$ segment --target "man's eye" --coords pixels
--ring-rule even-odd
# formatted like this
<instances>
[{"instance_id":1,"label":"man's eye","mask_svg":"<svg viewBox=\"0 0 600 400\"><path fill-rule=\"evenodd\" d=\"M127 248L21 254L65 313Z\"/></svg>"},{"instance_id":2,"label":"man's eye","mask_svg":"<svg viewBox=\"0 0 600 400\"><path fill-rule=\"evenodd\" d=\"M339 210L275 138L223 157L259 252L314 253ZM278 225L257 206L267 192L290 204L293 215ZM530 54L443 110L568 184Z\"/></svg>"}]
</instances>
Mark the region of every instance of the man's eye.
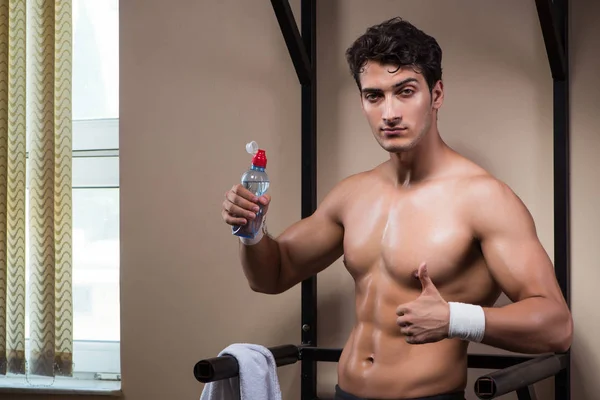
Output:
<instances>
[{"instance_id":1,"label":"man's eye","mask_svg":"<svg viewBox=\"0 0 600 400\"><path fill-rule=\"evenodd\" d=\"M377 100L378 96L375 94L368 94L364 97L369 101L373 101Z\"/></svg>"},{"instance_id":2,"label":"man's eye","mask_svg":"<svg viewBox=\"0 0 600 400\"><path fill-rule=\"evenodd\" d=\"M407 88L401 91L401 94L407 96L411 95L415 92L411 89Z\"/></svg>"}]
</instances>

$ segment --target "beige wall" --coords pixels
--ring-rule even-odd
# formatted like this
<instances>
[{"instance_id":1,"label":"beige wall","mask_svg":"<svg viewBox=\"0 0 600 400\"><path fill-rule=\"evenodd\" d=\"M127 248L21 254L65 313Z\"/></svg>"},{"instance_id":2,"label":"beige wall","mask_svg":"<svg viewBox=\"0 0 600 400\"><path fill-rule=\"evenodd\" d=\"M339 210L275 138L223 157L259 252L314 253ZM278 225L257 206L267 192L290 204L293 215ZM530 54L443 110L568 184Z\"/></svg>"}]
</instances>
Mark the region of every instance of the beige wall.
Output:
<instances>
[{"instance_id":1,"label":"beige wall","mask_svg":"<svg viewBox=\"0 0 600 400\"><path fill-rule=\"evenodd\" d=\"M251 292L237 262L237 244L218 215L224 191L234 184L249 163L243 144L254 139L268 151L273 201L270 211L269 228L275 235L300 216L300 88L269 1L168 2L163 0L130 0L121 2L121 123L122 357L123 389L127 400L198 399L203 387L192 377L192 367L198 359L212 356L232 342L252 342L268 345L300 342L300 287L274 298ZM544 248L553 256L552 151L552 84L533 0L390 1L331 0L318 2L319 200L341 178L374 165L387 157L369 134L342 54L348 44L369 25L399 14L438 38L444 52L445 103L440 118L441 132L448 142L510 184L532 210ZM573 399L592 400L599 389L600 345L594 341L600 334L595 283L600 280L598 234L600 213L595 205L600 189L596 174L600 144L598 106L600 99L597 50L600 45L600 28L595 20L600 11L598 2L572 1L572 54L573 304L576 329L573 351ZM341 347L353 321L352 283L339 262L319 276L319 345ZM299 400L299 365L279 369L284 400ZM329 394L335 381L335 364L320 364L319 393ZM551 381L537 386L543 399L552 391ZM472 346L473 353L494 351L483 346ZM470 391L475 378L486 371L471 371ZM18 396L20 400L62 397ZM297 16L299 0L292 2Z\"/></svg>"},{"instance_id":2,"label":"beige wall","mask_svg":"<svg viewBox=\"0 0 600 400\"><path fill-rule=\"evenodd\" d=\"M598 177L600 146L600 116L598 112L600 101L600 78L598 74L600 63L600 26L597 21L600 14L600 3L580 0L572 5L573 26L571 32L572 103L571 124L573 132L571 170L572 182L572 304L576 330L572 351L573 355L572 369L574 399L596 399L600 390L600 340L600 312L598 308L598 288L597 284L600 280L600 269L597 264L600 259L600 212L598 208L598 200L600 196L600 181Z\"/></svg>"}]
</instances>

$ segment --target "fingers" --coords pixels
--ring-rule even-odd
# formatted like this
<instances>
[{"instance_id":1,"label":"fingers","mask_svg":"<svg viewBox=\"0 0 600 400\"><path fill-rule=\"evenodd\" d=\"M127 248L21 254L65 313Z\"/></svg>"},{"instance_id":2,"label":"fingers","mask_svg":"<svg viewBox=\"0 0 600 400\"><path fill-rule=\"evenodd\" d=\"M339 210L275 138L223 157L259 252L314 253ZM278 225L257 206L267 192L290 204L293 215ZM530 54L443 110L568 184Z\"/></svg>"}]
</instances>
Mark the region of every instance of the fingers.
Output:
<instances>
[{"instance_id":1,"label":"fingers","mask_svg":"<svg viewBox=\"0 0 600 400\"><path fill-rule=\"evenodd\" d=\"M271 196L269 194L265 194L258 199L259 203L263 205L264 206L268 206L271 200Z\"/></svg>"},{"instance_id":2,"label":"fingers","mask_svg":"<svg viewBox=\"0 0 600 400\"><path fill-rule=\"evenodd\" d=\"M426 338L422 334L418 333L416 327L409 323L405 323L400 330L401 333L404 337L406 342L410 344L421 344L426 343Z\"/></svg>"},{"instance_id":3,"label":"fingers","mask_svg":"<svg viewBox=\"0 0 600 400\"><path fill-rule=\"evenodd\" d=\"M260 204L261 204L263 208L263 213L266 214L269 208L269 204L271 200L271 199L270 195L266 194L258 198L259 205Z\"/></svg>"},{"instance_id":4,"label":"fingers","mask_svg":"<svg viewBox=\"0 0 600 400\"><path fill-rule=\"evenodd\" d=\"M400 330L401 334L402 334L405 336L409 337L414 335L411 324L407 326L403 326Z\"/></svg>"},{"instance_id":5,"label":"fingers","mask_svg":"<svg viewBox=\"0 0 600 400\"><path fill-rule=\"evenodd\" d=\"M225 209L223 209L221 214L224 221L228 224L234 226L240 226L244 225L248 222L246 219L238 217L231 216Z\"/></svg>"},{"instance_id":6,"label":"fingers","mask_svg":"<svg viewBox=\"0 0 600 400\"><path fill-rule=\"evenodd\" d=\"M405 307L400 306L398 310L400 316L398 317L396 322L399 327L400 325L400 332L404 337L406 342L410 344L418 344L425 343L421 336L418 332L420 332L418 327L412 324L411 320L412 320L411 316L406 314L409 314L409 310Z\"/></svg>"},{"instance_id":7,"label":"fingers","mask_svg":"<svg viewBox=\"0 0 600 400\"><path fill-rule=\"evenodd\" d=\"M419 345L431 343L438 341L434 338L424 335L410 334L412 335L407 335L405 336L405 340L408 344Z\"/></svg>"},{"instance_id":8,"label":"fingers","mask_svg":"<svg viewBox=\"0 0 600 400\"><path fill-rule=\"evenodd\" d=\"M403 331L403 329L406 328L410 327L412 325L408 318L404 317L400 317L398 318L397 319L396 324L402 328L401 331L402 333Z\"/></svg>"},{"instance_id":9,"label":"fingers","mask_svg":"<svg viewBox=\"0 0 600 400\"><path fill-rule=\"evenodd\" d=\"M240 205L239 199L231 199L227 198L223 203L223 209L230 215L234 217L239 217L248 219L252 219L256 217L256 212L259 212L258 206L254 205Z\"/></svg>"},{"instance_id":10,"label":"fingers","mask_svg":"<svg viewBox=\"0 0 600 400\"><path fill-rule=\"evenodd\" d=\"M422 263L419 267L418 271L418 275L419 279L421 282L423 289L426 289L430 287L434 287L433 283L430 278L428 272L427 268L426 263Z\"/></svg>"},{"instance_id":11,"label":"fingers","mask_svg":"<svg viewBox=\"0 0 600 400\"><path fill-rule=\"evenodd\" d=\"M427 342L423 340L422 340L417 336L408 335L406 336L405 337L405 341L409 344L423 344Z\"/></svg>"},{"instance_id":12,"label":"fingers","mask_svg":"<svg viewBox=\"0 0 600 400\"><path fill-rule=\"evenodd\" d=\"M258 198L242 186L238 184L226 193L226 199L235 205L245 210L251 211L258 212L259 208L258 203Z\"/></svg>"},{"instance_id":13,"label":"fingers","mask_svg":"<svg viewBox=\"0 0 600 400\"><path fill-rule=\"evenodd\" d=\"M235 184L229 191L229 193L254 203L258 202L258 198L251 192L242 185L240 184Z\"/></svg>"},{"instance_id":14,"label":"fingers","mask_svg":"<svg viewBox=\"0 0 600 400\"><path fill-rule=\"evenodd\" d=\"M225 199L222 205L222 217L225 222L230 225L244 225L250 220L256 218L256 213L260 210L259 203L264 204L268 204L271 198L267 196L262 196L261 200L239 183L225 193Z\"/></svg>"},{"instance_id":15,"label":"fingers","mask_svg":"<svg viewBox=\"0 0 600 400\"><path fill-rule=\"evenodd\" d=\"M398 316L402 316L407 314L411 311L410 310L408 303L407 305L401 305L396 309L396 313Z\"/></svg>"},{"instance_id":16,"label":"fingers","mask_svg":"<svg viewBox=\"0 0 600 400\"><path fill-rule=\"evenodd\" d=\"M417 333L417 327L412 324L412 320L411 316L406 313L402 313L396 320L397 325L400 326L400 332L405 338L407 342L411 343L415 342L415 337Z\"/></svg>"},{"instance_id":17,"label":"fingers","mask_svg":"<svg viewBox=\"0 0 600 400\"><path fill-rule=\"evenodd\" d=\"M238 226L247 224L252 218L248 212L245 212L240 208L234 205L226 200L223 204L223 208L221 214L223 219L227 224L232 225Z\"/></svg>"}]
</instances>

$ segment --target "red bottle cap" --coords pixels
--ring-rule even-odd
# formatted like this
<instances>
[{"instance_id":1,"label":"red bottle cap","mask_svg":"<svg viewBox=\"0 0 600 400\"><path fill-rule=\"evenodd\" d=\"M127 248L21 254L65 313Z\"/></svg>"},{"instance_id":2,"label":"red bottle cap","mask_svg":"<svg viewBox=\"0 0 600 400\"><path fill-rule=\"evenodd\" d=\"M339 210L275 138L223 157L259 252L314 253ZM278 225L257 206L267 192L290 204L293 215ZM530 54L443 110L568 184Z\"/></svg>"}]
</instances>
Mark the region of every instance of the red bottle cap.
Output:
<instances>
[{"instance_id":1,"label":"red bottle cap","mask_svg":"<svg viewBox=\"0 0 600 400\"><path fill-rule=\"evenodd\" d=\"M266 168L267 162L265 151L261 149L259 149L252 159L252 164L257 167Z\"/></svg>"}]
</instances>

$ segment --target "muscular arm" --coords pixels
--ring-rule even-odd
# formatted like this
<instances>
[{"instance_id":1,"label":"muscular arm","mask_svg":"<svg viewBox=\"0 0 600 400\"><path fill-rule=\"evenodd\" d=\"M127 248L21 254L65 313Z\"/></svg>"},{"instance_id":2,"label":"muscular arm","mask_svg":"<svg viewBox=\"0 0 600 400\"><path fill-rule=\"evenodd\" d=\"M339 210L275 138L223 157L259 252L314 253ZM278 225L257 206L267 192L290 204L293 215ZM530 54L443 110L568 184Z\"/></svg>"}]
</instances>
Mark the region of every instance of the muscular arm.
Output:
<instances>
[{"instance_id":1,"label":"muscular arm","mask_svg":"<svg viewBox=\"0 0 600 400\"><path fill-rule=\"evenodd\" d=\"M343 254L343 228L339 217L348 187L348 180L339 184L323 201L314 214L297 222L292 225L276 238L265 235L258 244L251 246L240 244L240 257L244 272L249 282L251 288L255 291L270 294L276 294L284 292L298 283L316 274L327 267Z\"/></svg>"},{"instance_id":2,"label":"muscular arm","mask_svg":"<svg viewBox=\"0 0 600 400\"><path fill-rule=\"evenodd\" d=\"M528 353L562 352L567 351L571 344L572 334L572 319L555 277L555 273L552 263L537 237L536 229L531 215L519 198L503 183L495 181L484 181L473 185L475 203L471 209L473 225L482 247L483 254L493 277L513 303L502 307L484 308L486 325L483 343L515 352Z\"/></svg>"}]
</instances>

